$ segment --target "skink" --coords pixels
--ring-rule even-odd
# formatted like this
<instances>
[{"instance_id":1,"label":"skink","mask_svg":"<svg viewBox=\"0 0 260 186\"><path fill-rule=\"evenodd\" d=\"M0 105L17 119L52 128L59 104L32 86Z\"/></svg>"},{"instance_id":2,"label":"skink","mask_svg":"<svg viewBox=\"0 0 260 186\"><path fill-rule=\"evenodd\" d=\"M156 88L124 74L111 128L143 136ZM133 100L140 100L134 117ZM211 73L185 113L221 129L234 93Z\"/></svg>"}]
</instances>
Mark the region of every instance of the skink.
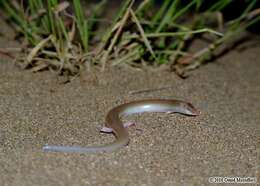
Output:
<instances>
[{"instance_id":1,"label":"skink","mask_svg":"<svg viewBox=\"0 0 260 186\"><path fill-rule=\"evenodd\" d=\"M159 112L174 113L178 113L191 116L195 116L199 114L199 111L190 103L178 100L154 99L150 99L148 100L141 100L123 104L118 106L114 108L109 111L106 117L106 128L110 128L114 134L116 138L116 140L110 144L106 144L102 146L79 147L77 146L65 146L45 145L43 148L44 151L60 152L73 153L90 153L107 152L111 152L116 150L128 144L129 142L129 137L128 133L120 119L120 117L137 113L150 112Z\"/></svg>"}]
</instances>

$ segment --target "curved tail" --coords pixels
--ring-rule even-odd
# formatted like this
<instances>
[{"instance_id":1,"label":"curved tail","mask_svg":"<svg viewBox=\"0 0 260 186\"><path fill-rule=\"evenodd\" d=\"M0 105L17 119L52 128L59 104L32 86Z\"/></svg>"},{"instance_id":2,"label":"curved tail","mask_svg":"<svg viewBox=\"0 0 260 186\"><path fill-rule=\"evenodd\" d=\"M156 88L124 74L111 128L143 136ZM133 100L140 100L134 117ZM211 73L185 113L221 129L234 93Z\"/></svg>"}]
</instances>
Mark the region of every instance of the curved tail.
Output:
<instances>
[{"instance_id":1,"label":"curved tail","mask_svg":"<svg viewBox=\"0 0 260 186\"><path fill-rule=\"evenodd\" d=\"M117 149L127 145L129 143L129 139L128 136L119 136L114 142L110 144L106 144L101 146L80 147L81 146L63 146L49 145L45 145L42 149L46 152L55 152L74 153L93 153L110 152L114 151Z\"/></svg>"}]
</instances>

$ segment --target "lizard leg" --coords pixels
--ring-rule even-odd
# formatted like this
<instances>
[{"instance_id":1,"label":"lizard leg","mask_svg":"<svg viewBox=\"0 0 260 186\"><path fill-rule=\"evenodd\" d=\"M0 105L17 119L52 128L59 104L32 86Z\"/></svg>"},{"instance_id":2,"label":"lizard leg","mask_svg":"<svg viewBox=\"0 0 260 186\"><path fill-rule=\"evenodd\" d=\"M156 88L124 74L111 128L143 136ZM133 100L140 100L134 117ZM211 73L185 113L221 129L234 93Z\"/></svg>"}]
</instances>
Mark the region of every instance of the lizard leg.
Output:
<instances>
[{"instance_id":1,"label":"lizard leg","mask_svg":"<svg viewBox=\"0 0 260 186\"><path fill-rule=\"evenodd\" d=\"M100 130L100 132L109 133L113 132L113 129L108 127L102 127ZM131 121L129 121L123 124L124 128L127 128L133 125L135 125L135 123Z\"/></svg>"}]
</instances>

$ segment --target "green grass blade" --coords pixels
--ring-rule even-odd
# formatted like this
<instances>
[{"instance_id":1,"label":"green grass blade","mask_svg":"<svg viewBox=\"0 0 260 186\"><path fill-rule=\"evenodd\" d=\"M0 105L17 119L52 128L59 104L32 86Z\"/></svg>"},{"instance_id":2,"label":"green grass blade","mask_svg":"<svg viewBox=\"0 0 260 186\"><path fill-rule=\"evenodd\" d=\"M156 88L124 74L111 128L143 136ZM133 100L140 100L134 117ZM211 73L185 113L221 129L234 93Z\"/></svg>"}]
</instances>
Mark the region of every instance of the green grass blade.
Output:
<instances>
[{"instance_id":1,"label":"green grass blade","mask_svg":"<svg viewBox=\"0 0 260 186\"><path fill-rule=\"evenodd\" d=\"M103 0L97 4L94 8L92 13L89 19L88 25L89 31L93 31L92 30L95 24L95 21L94 21L98 16L101 12L103 12L104 9L106 4L107 4L107 0Z\"/></svg>"},{"instance_id":2,"label":"green grass blade","mask_svg":"<svg viewBox=\"0 0 260 186\"><path fill-rule=\"evenodd\" d=\"M170 2L172 1L170 0L165 0L162 6L152 19L152 22L155 23L159 22L159 18L160 20L163 16L163 15L166 11L167 7L168 7Z\"/></svg>"},{"instance_id":3,"label":"green grass blade","mask_svg":"<svg viewBox=\"0 0 260 186\"><path fill-rule=\"evenodd\" d=\"M172 17L171 21L173 22L177 21L175 20L189 10L189 8L195 4L197 0L194 0L191 2L183 8L177 11L173 17Z\"/></svg>"},{"instance_id":4,"label":"green grass blade","mask_svg":"<svg viewBox=\"0 0 260 186\"><path fill-rule=\"evenodd\" d=\"M220 11L224 8L229 4L234 1L230 0L220 0L218 1L214 4L207 10L205 10L209 12L216 11Z\"/></svg>"},{"instance_id":5,"label":"green grass blade","mask_svg":"<svg viewBox=\"0 0 260 186\"><path fill-rule=\"evenodd\" d=\"M88 50L89 31L88 25L88 21L84 16L81 6L80 0L75 0L73 1L76 17L76 21L77 27L79 31L81 39L85 52Z\"/></svg>"},{"instance_id":6,"label":"green grass blade","mask_svg":"<svg viewBox=\"0 0 260 186\"><path fill-rule=\"evenodd\" d=\"M155 32L157 32L155 33L161 32L162 29L170 22L171 22L171 19L174 14L176 11L178 5L180 1L178 0L174 0L171 4L171 5L167 12L163 18L160 24L156 30Z\"/></svg>"}]
</instances>

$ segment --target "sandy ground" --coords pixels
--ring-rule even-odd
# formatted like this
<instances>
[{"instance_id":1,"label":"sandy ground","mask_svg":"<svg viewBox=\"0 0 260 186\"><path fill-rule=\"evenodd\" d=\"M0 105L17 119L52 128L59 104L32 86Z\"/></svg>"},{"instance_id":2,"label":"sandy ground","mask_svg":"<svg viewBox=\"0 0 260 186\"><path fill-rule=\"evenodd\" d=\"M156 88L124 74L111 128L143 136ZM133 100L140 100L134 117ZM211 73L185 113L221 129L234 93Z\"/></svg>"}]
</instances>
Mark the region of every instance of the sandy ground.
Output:
<instances>
[{"instance_id":1,"label":"sandy ground","mask_svg":"<svg viewBox=\"0 0 260 186\"><path fill-rule=\"evenodd\" d=\"M249 45L249 48L245 45L221 57L217 62L209 64L191 73L190 77L185 80L180 79L173 73L163 71L155 72L140 72L127 69L110 69L103 73L97 72L87 73L81 78L74 79L71 83L63 84L64 79L49 72L33 73L15 68L11 62L6 60L1 60L0 69L0 186L11 186L18 185L22 186L41 185L47 186L56 185L100 185L104 186L131 185L145 186L156 185L166 186L179 185L213 185L208 182L208 178L213 176L232 177L259 177L260 119L260 45ZM113 135L99 133L99 129L104 123L104 119L108 110L119 104L144 98L176 98L190 101L201 111L201 115L197 117L190 117L174 114L147 113L130 116L123 120L136 121L137 126L129 128L131 141L128 146L112 153L90 154L80 154L46 153L42 151L42 145L47 144L81 145L81 146L96 145L112 142L114 139ZM168 89L131 95L130 91L163 87L172 86Z\"/></svg>"}]
</instances>

